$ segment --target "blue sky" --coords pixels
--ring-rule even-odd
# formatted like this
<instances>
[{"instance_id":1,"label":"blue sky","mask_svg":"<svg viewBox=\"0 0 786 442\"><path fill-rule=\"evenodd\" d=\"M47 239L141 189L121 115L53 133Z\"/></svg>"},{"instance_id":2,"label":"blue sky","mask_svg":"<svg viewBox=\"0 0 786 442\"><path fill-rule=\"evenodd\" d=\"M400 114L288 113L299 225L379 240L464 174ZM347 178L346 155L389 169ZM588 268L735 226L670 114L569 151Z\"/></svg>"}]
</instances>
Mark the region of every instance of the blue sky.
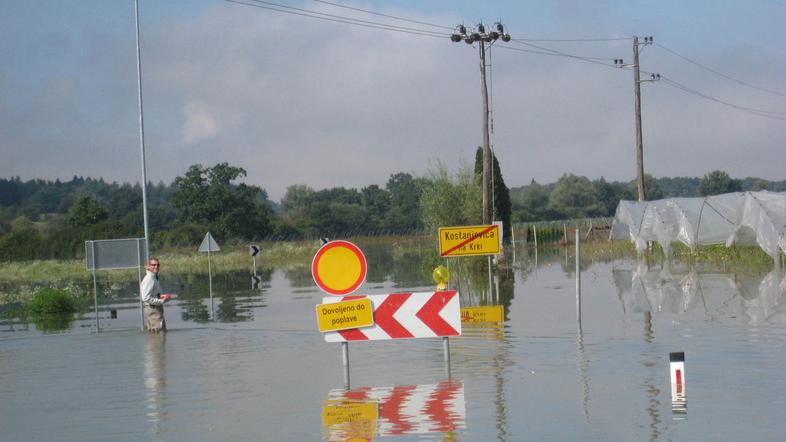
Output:
<instances>
[{"instance_id":1,"label":"blue sky","mask_svg":"<svg viewBox=\"0 0 786 442\"><path fill-rule=\"evenodd\" d=\"M426 174L439 160L453 170L472 158L481 140L481 108L477 49L450 40L358 27L215 0L140 1L148 180L168 182L197 162L207 166L225 161L248 170L247 182L262 186L277 201L289 185L302 183L314 187L383 185L392 173ZM343 5L445 26L503 21L517 42L491 49L494 122L493 142L508 186L555 181L564 173L628 181L635 175L633 87L632 72L566 57L532 54L527 43L585 57L631 61L631 40L564 42L532 39L608 39L653 35L657 44L641 49L641 67L728 105L687 93L664 81L641 86L646 171L656 176L700 176L717 168L737 177L785 178L786 152L786 44L780 31L786 19L786 5L773 1L505 1L489 3L439 0L340 2ZM74 175L101 177L109 181L136 182L140 176L133 0L34 0L2 2L0 13L0 177L68 179ZM337 15L449 33L445 29L396 21L319 2L279 0L281 4ZM674 55L670 50L731 78L724 78ZM774 119L757 115L749 109L770 111Z\"/></svg>"}]
</instances>

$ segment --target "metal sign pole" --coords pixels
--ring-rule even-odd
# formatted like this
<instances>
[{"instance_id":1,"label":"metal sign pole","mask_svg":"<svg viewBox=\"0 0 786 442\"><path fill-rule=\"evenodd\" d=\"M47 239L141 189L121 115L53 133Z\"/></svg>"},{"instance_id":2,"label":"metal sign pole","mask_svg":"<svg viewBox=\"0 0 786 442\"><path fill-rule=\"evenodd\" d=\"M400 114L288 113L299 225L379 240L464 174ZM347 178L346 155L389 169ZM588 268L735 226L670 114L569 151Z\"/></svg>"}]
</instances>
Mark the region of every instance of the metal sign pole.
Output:
<instances>
[{"instance_id":1,"label":"metal sign pole","mask_svg":"<svg viewBox=\"0 0 786 442\"><path fill-rule=\"evenodd\" d=\"M92 270L94 290L94 308L96 319L96 329L97 333L100 332L100 328L98 312L97 303L97 286L96 269L96 265L95 242L91 240L92 262Z\"/></svg>"},{"instance_id":2,"label":"metal sign pole","mask_svg":"<svg viewBox=\"0 0 786 442\"><path fill-rule=\"evenodd\" d=\"M577 227L575 235L576 247L576 262L575 266L576 274L576 307L577 321L580 325L581 321L581 280L580 257L580 231Z\"/></svg>"},{"instance_id":3,"label":"metal sign pole","mask_svg":"<svg viewBox=\"0 0 786 442\"><path fill-rule=\"evenodd\" d=\"M213 300L212 283L212 278L211 255L211 244L208 238L207 249L209 269L209 293L210 297L211 319L215 322L215 317Z\"/></svg>"},{"instance_id":4,"label":"metal sign pole","mask_svg":"<svg viewBox=\"0 0 786 442\"><path fill-rule=\"evenodd\" d=\"M451 360L449 346L449 337L443 337L443 345L444 359L446 366L446 370L449 380L451 376Z\"/></svg>"},{"instance_id":5,"label":"metal sign pole","mask_svg":"<svg viewBox=\"0 0 786 442\"><path fill-rule=\"evenodd\" d=\"M350 388L349 359L348 342L341 342L342 354L342 359L344 371L344 377L345 387L348 391Z\"/></svg>"},{"instance_id":6,"label":"metal sign pole","mask_svg":"<svg viewBox=\"0 0 786 442\"><path fill-rule=\"evenodd\" d=\"M142 264L140 260L140 241L141 240L137 239L137 259L138 267L137 265L138 273L138 279L141 289L142 273ZM144 305L141 296L140 292L139 302L140 306L140 330L144 332Z\"/></svg>"},{"instance_id":7,"label":"metal sign pole","mask_svg":"<svg viewBox=\"0 0 786 442\"><path fill-rule=\"evenodd\" d=\"M492 267L492 259L490 254L489 256L487 256L488 278L488 293L487 300L491 301L493 298L493 290Z\"/></svg>"}]
</instances>

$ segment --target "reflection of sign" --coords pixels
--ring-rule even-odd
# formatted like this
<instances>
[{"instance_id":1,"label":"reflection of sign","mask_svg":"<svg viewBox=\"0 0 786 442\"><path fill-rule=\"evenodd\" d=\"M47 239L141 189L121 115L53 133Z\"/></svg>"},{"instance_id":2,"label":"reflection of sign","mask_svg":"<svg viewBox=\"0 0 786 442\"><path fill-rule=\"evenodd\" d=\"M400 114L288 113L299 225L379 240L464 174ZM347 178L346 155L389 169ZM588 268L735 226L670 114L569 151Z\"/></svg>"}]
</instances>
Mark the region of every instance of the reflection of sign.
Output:
<instances>
[{"instance_id":1,"label":"reflection of sign","mask_svg":"<svg viewBox=\"0 0 786 442\"><path fill-rule=\"evenodd\" d=\"M498 305L494 306L465 307L461 308L461 319L462 323L477 323L500 322L504 322L504 311L502 305Z\"/></svg>"},{"instance_id":2,"label":"reflection of sign","mask_svg":"<svg viewBox=\"0 0 786 442\"><path fill-rule=\"evenodd\" d=\"M330 429L333 434L342 434L342 439L370 439L377 435L376 429L379 416L377 403L370 401L362 401L351 399L329 399L325 401L322 410L322 421L323 427Z\"/></svg>"},{"instance_id":3,"label":"reflection of sign","mask_svg":"<svg viewBox=\"0 0 786 442\"><path fill-rule=\"evenodd\" d=\"M339 342L361 340L378 340L408 338L456 336L461 335L460 305L458 293L454 291L438 291L440 292L402 293L383 295L372 295L364 297L372 301L374 313L374 326L361 329L357 328L325 333L325 342ZM349 296L342 298L322 298L326 304L355 299L360 297Z\"/></svg>"},{"instance_id":4,"label":"reflection of sign","mask_svg":"<svg viewBox=\"0 0 786 442\"><path fill-rule=\"evenodd\" d=\"M355 328L366 327L374 324L373 313L371 302L368 298L362 298L349 301L316 305L316 312L319 331L322 332L348 329Z\"/></svg>"},{"instance_id":5,"label":"reflection of sign","mask_svg":"<svg viewBox=\"0 0 786 442\"><path fill-rule=\"evenodd\" d=\"M252 290L254 290L259 289L261 280L260 276L254 275L252 277Z\"/></svg>"},{"instance_id":6,"label":"reflection of sign","mask_svg":"<svg viewBox=\"0 0 786 442\"><path fill-rule=\"evenodd\" d=\"M257 256L260 250L257 245L251 245L249 248L249 252L252 257L253 257Z\"/></svg>"},{"instance_id":7,"label":"reflection of sign","mask_svg":"<svg viewBox=\"0 0 786 442\"><path fill-rule=\"evenodd\" d=\"M200 252L216 252L220 251L220 247L216 241L209 232L207 232L198 250Z\"/></svg>"},{"instance_id":8,"label":"reflection of sign","mask_svg":"<svg viewBox=\"0 0 786 442\"><path fill-rule=\"evenodd\" d=\"M357 246L347 241L331 241L321 247L314 257L312 263L312 276L319 288L331 295L345 295L353 292L359 288L365 279L367 268L365 257Z\"/></svg>"},{"instance_id":9,"label":"reflection of sign","mask_svg":"<svg viewBox=\"0 0 786 442\"><path fill-rule=\"evenodd\" d=\"M348 408L348 413L356 421L364 424L351 426L347 424L348 420L342 420L342 410L329 408L345 402L350 407L359 407L359 404L368 404L378 411L374 428L379 436L437 433L446 433L465 428L466 415L463 383L459 381L444 381L437 384L372 388L367 387L350 390L332 390L322 409L323 424L328 432L331 440L343 440L353 437L364 437L356 432L350 435L346 429L356 430L365 427L369 417L373 415L369 406L368 412L359 408ZM326 413L331 413L331 419L326 419ZM374 436L368 432L366 437Z\"/></svg>"},{"instance_id":10,"label":"reflection of sign","mask_svg":"<svg viewBox=\"0 0 786 442\"><path fill-rule=\"evenodd\" d=\"M478 226L446 227L438 228L439 238L439 244L440 256L444 257L451 256L495 255L500 253L500 236L501 232L498 224Z\"/></svg>"}]
</instances>

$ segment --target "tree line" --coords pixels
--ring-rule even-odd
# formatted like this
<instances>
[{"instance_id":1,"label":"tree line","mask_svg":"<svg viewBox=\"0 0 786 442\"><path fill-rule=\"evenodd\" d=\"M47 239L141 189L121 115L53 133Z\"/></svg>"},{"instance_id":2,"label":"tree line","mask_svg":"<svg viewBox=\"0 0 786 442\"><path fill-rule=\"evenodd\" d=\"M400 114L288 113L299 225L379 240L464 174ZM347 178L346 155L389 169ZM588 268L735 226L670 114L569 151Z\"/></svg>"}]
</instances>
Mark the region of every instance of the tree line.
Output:
<instances>
[{"instance_id":1,"label":"tree line","mask_svg":"<svg viewBox=\"0 0 786 442\"><path fill-rule=\"evenodd\" d=\"M439 162L421 177L406 173L392 173L384 186L371 185L358 189L338 187L317 190L303 184L290 185L279 202L272 202L263 188L243 182L247 174L243 168L222 163L210 167L194 164L170 183L148 184L146 192L152 248L195 245L209 230L220 242L337 237L367 234L405 234L415 232L433 232L439 226L479 224L482 218L481 189L482 152L478 148L473 166L463 164L453 173ZM23 181L18 177L0 180L0 261L73 258L82 256L84 240L136 237L144 236L141 186L75 176L69 181L35 179ZM505 185L500 163L493 157L493 218L504 222L507 237L511 223L613 215L620 199L634 199L635 187L631 182L612 182L567 174L554 183L540 184L533 181L528 185L511 189ZM786 181L772 182L756 178L732 179L725 172L714 171L701 178L645 178L648 200L676 196L699 196L741 190L786 190Z\"/></svg>"}]
</instances>

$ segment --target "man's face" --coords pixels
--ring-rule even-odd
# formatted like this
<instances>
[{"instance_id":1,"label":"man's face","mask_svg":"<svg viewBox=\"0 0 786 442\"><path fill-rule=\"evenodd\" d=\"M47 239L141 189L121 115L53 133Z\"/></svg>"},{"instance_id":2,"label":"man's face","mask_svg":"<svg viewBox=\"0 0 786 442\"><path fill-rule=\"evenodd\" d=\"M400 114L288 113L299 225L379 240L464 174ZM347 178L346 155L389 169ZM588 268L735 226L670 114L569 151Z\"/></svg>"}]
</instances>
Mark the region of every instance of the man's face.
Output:
<instances>
[{"instance_id":1,"label":"man's face","mask_svg":"<svg viewBox=\"0 0 786 442\"><path fill-rule=\"evenodd\" d=\"M157 274L159 271L160 264L159 263L157 260L152 260L149 262L148 269L151 271Z\"/></svg>"}]
</instances>

